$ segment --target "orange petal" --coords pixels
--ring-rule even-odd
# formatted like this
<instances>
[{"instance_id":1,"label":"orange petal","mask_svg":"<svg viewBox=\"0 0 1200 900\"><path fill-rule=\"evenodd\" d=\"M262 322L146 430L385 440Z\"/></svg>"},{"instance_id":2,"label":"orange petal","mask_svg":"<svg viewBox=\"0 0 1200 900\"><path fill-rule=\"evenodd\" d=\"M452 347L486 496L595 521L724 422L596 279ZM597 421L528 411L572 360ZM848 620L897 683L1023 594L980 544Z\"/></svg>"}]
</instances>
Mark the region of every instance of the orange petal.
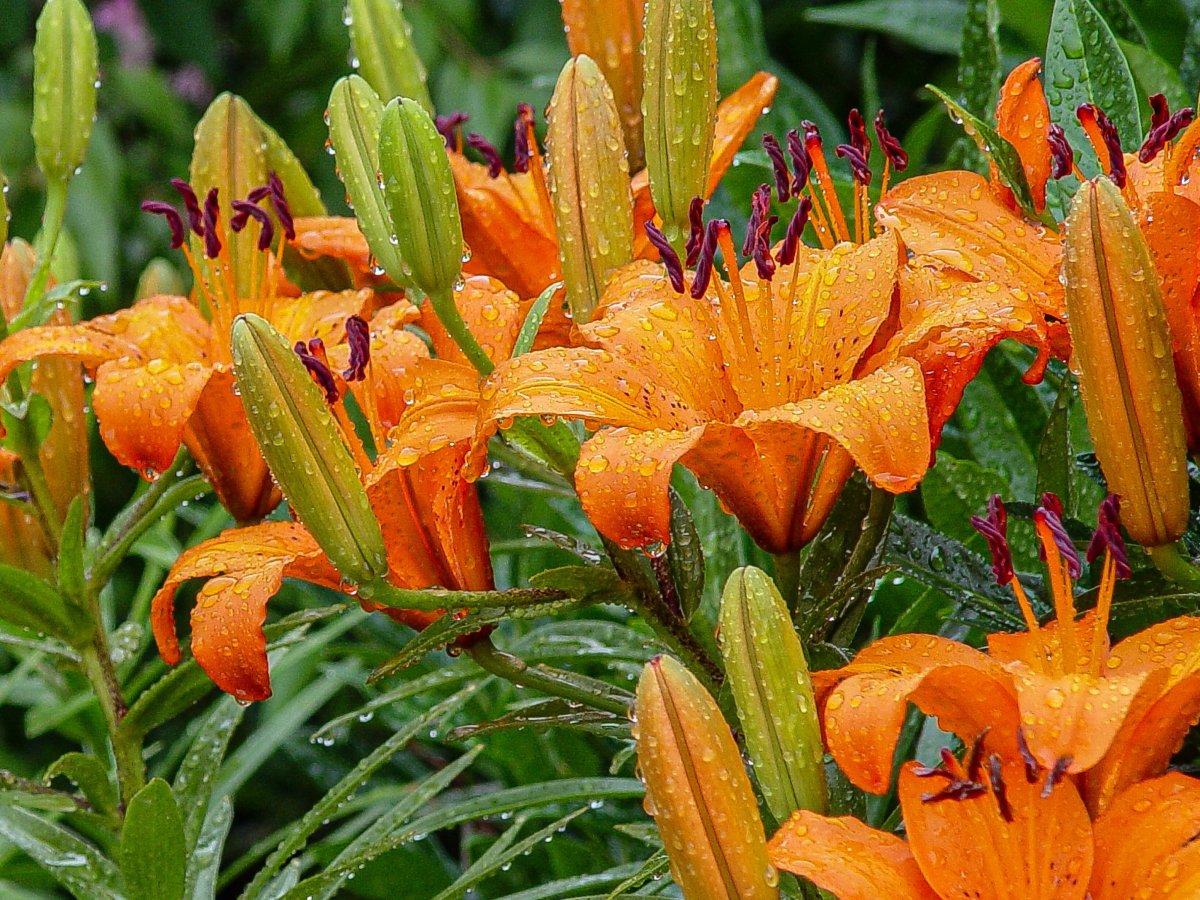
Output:
<instances>
[{"instance_id":1,"label":"orange petal","mask_svg":"<svg viewBox=\"0 0 1200 900\"><path fill-rule=\"evenodd\" d=\"M806 811L798 811L777 831L768 844L768 855L773 865L809 880L842 900L936 900L937 896L925 880L908 845L895 835L874 830L853 817L828 818Z\"/></svg>"},{"instance_id":2,"label":"orange petal","mask_svg":"<svg viewBox=\"0 0 1200 900\"><path fill-rule=\"evenodd\" d=\"M394 468L412 465L422 457L450 446L461 445L475 438L479 421L480 398L478 374L473 367L452 361L424 359L414 365L402 382L409 401L388 437L390 446L380 453L375 467L380 475ZM487 436L480 433L479 440L484 442Z\"/></svg>"},{"instance_id":3,"label":"orange petal","mask_svg":"<svg viewBox=\"0 0 1200 900\"><path fill-rule=\"evenodd\" d=\"M295 217L294 224L296 236L291 242L303 258L311 260L326 256L345 260L359 275L371 272L371 254L365 238L362 234L354 217L331 216Z\"/></svg>"},{"instance_id":4,"label":"orange petal","mask_svg":"<svg viewBox=\"0 0 1200 900\"><path fill-rule=\"evenodd\" d=\"M765 410L747 410L736 421L753 439L758 428L786 425L826 434L844 447L873 482L895 494L914 488L929 466L931 451L923 378L915 365L906 361L887 365L860 379L831 387L818 397Z\"/></svg>"},{"instance_id":5,"label":"orange petal","mask_svg":"<svg viewBox=\"0 0 1200 900\"><path fill-rule=\"evenodd\" d=\"M1038 75L1041 69L1041 59L1033 58L1018 66L1010 72L1001 89L996 111L997 131L1014 146L1021 160L1032 194L1036 211L1041 212L1045 205L1047 183L1051 167L1051 154L1048 138L1050 119L1049 109Z\"/></svg>"},{"instance_id":6,"label":"orange petal","mask_svg":"<svg viewBox=\"0 0 1200 900\"><path fill-rule=\"evenodd\" d=\"M778 78L767 72L758 72L744 84L722 100L717 109L717 117L712 159L710 163L707 193L710 197L733 162L734 158L761 117L771 104L778 86Z\"/></svg>"},{"instance_id":7,"label":"orange petal","mask_svg":"<svg viewBox=\"0 0 1200 900\"><path fill-rule=\"evenodd\" d=\"M232 529L181 554L152 602L151 623L161 656L172 666L181 659L174 621L174 595L180 583L193 578L205 578L192 613L192 646L194 657L221 689L244 701L267 699L270 694L265 637L262 630L268 600L276 593L284 577L295 577L336 589L340 578L308 533L298 523L274 522L248 528Z\"/></svg>"},{"instance_id":8,"label":"orange petal","mask_svg":"<svg viewBox=\"0 0 1200 900\"><path fill-rule=\"evenodd\" d=\"M317 291L303 294L282 304L270 313L271 324L291 342L319 338L331 347L344 339L346 319L353 315L362 315L370 306L374 298L373 291L365 289L335 292Z\"/></svg>"},{"instance_id":9,"label":"orange petal","mask_svg":"<svg viewBox=\"0 0 1200 900\"><path fill-rule=\"evenodd\" d=\"M10 241L0 245L0 309L6 320L10 320L20 313L28 285L36 265L37 255L31 244L19 238L14 238Z\"/></svg>"},{"instance_id":10,"label":"orange petal","mask_svg":"<svg viewBox=\"0 0 1200 900\"><path fill-rule=\"evenodd\" d=\"M1096 863L1090 887L1093 900L1124 900L1135 897L1194 897L1200 885L1200 860L1194 838L1200 831L1200 781L1174 772L1163 777L1137 784L1119 796L1108 811L1095 824Z\"/></svg>"},{"instance_id":11,"label":"orange petal","mask_svg":"<svg viewBox=\"0 0 1200 900\"><path fill-rule=\"evenodd\" d=\"M118 461L148 476L156 476L169 466L178 450L187 424L212 373L212 368L199 362L171 363L159 357L144 363L127 356L101 364L97 371L93 403L103 440Z\"/></svg>"},{"instance_id":12,"label":"orange petal","mask_svg":"<svg viewBox=\"0 0 1200 900\"><path fill-rule=\"evenodd\" d=\"M1063 289L1058 280L1061 258L1061 240L1059 234L1039 225L1029 223L992 197L985 178L966 171L951 171L908 179L890 191L877 206L877 221L884 227L897 230L903 242L915 253L934 257L939 263L957 268L981 281L991 281L1028 291L1045 313L1060 319L1065 318Z\"/></svg>"},{"instance_id":13,"label":"orange petal","mask_svg":"<svg viewBox=\"0 0 1200 900\"><path fill-rule=\"evenodd\" d=\"M464 280L462 289L454 291L455 304L471 332L494 364L510 357L522 322L518 297L497 279L477 274ZM429 303L421 306L421 325L429 335L439 358L466 364L468 359L446 332Z\"/></svg>"},{"instance_id":14,"label":"orange petal","mask_svg":"<svg viewBox=\"0 0 1200 900\"><path fill-rule=\"evenodd\" d=\"M945 777L918 777L916 763L906 763L900 777L899 795L910 847L924 875L938 896L984 900L1013 900L1038 897L1059 900L1084 900L1093 863L1092 823L1073 783L1068 779L1056 785L1048 797L1040 797L1041 785L1026 782L1020 762L1013 759L1004 766L1004 788L1013 820L1007 822L992 791L965 799L945 799L927 803L923 798L947 786Z\"/></svg>"}]
</instances>

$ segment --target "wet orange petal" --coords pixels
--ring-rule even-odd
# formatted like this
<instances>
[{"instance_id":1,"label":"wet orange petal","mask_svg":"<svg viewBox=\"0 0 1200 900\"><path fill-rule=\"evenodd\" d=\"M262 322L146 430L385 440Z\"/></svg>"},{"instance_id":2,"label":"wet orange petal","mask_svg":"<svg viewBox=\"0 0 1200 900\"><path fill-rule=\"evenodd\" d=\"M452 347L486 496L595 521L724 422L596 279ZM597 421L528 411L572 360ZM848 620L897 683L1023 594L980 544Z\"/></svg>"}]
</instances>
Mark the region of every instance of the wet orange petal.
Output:
<instances>
[{"instance_id":1,"label":"wet orange petal","mask_svg":"<svg viewBox=\"0 0 1200 900\"><path fill-rule=\"evenodd\" d=\"M174 621L174 595L179 585L192 578L205 578L192 613L192 650L198 662L221 689L242 700L260 700L270 696L265 639L262 629L268 600L277 592L284 577L296 577L335 589L340 577L311 537L298 523L274 522L248 528L232 529L181 554L152 601L151 623L161 656L171 666L181 659Z\"/></svg>"},{"instance_id":2,"label":"wet orange petal","mask_svg":"<svg viewBox=\"0 0 1200 900\"><path fill-rule=\"evenodd\" d=\"M455 303L469 329L494 364L510 357L522 322L518 297L499 280L488 276L476 275L465 279L462 288L454 292ZM466 364L468 360L442 326L431 305L427 303L421 307L421 325L429 335L439 358Z\"/></svg>"},{"instance_id":3,"label":"wet orange petal","mask_svg":"<svg viewBox=\"0 0 1200 900\"><path fill-rule=\"evenodd\" d=\"M315 216L311 217L297 217L294 221L296 236L291 243L303 258L311 260L326 256L344 259L357 274L368 274L371 270L371 252L355 218L351 216Z\"/></svg>"},{"instance_id":4,"label":"wet orange petal","mask_svg":"<svg viewBox=\"0 0 1200 900\"><path fill-rule=\"evenodd\" d=\"M1050 116L1047 102L1038 75L1041 69L1041 59L1033 58L1018 66L1010 72L1001 89L996 111L997 131L1014 146L1020 158L1033 196L1035 208L1039 213L1045 207L1046 187L1051 171L1051 154L1048 139Z\"/></svg>"},{"instance_id":5,"label":"wet orange petal","mask_svg":"<svg viewBox=\"0 0 1200 900\"><path fill-rule=\"evenodd\" d=\"M406 407L388 436L390 446L379 454L376 469L381 474L394 468L412 465L422 457L450 446L461 445L475 438L479 422L480 397L477 373L474 368L457 362L425 359L414 365L404 380L404 394L408 399ZM479 440L487 440L481 433Z\"/></svg>"},{"instance_id":6,"label":"wet orange petal","mask_svg":"<svg viewBox=\"0 0 1200 900\"><path fill-rule=\"evenodd\" d=\"M364 289L335 292L323 291L310 292L280 304L270 315L271 324L291 342L319 338L328 345L337 344L344 339L346 319L353 315L363 315L375 298L372 291Z\"/></svg>"},{"instance_id":7,"label":"wet orange petal","mask_svg":"<svg viewBox=\"0 0 1200 900\"><path fill-rule=\"evenodd\" d=\"M926 882L907 844L895 835L878 831L851 817L827 818L808 811L798 811L773 836L768 845L768 855L774 866L809 880L842 900L936 900L937 896Z\"/></svg>"},{"instance_id":8,"label":"wet orange petal","mask_svg":"<svg viewBox=\"0 0 1200 900\"><path fill-rule=\"evenodd\" d=\"M1083 900L1094 861L1091 822L1074 784L1067 779L1055 786L1049 797L1040 797L1041 785L1027 783L1019 760L1005 762L1004 787L1013 821L1005 820L996 797L989 791L975 797L924 802L923 797L944 788L948 781L941 776L918 777L916 763L906 763L900 777L899 795L910 846L924 875L938 896L984 900L1014 900L1037 897L1058 900Z\"/></svg>"}]
</instances>

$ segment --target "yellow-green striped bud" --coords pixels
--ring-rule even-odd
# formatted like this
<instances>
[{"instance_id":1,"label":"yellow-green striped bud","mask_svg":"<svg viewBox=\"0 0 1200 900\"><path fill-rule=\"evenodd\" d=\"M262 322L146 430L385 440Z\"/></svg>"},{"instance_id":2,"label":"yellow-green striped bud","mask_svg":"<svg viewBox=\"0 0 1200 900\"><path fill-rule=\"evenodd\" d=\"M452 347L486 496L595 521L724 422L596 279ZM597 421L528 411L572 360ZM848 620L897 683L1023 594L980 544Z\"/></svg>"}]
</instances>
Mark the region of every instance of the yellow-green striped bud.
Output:
<instances>
[{"instance_id":1,"label":"yellow-green striped bud","mask_svg":"<svg viewBox=\"0 0 1200 900\"><path fill-rule=\"evenodd\" d=\"M635 707L638 764L646 785L645 809L653 816L667 852L674 879L686 898L778 898L778 875L768 862L763 828L755 797L734 739L716 703L695 677L673 658L659 657L647 664L638 683Z\"/></svg>"},{"instance_id":2,"label":"yellow-green striped bud","mask_svg":"<svg viewBox=\"0 0 1200 900\"><path fill-rule=\"evenodd\" d=\"M449 294L460 277L464 244L454 181L443 139L429 115L417 102L407 98L392 100L384 110L379 137L379 162L384 198L390 215L391 239L396 245L416 287L431 297Z\"/></svg>"},{"instance_id":3,"label":"yellow-green striped bud","mask_svg":"<svg viewBox=\"0 0 1200 900\"><path fill-rule=\"evenodd\" d=\"M319 388L284 338L266 320L251 314L237 317L232 328L232 354L237 383L248 420L271 471L289 504L340 573L349 581L358 585L362 596L369 596L374 583L386 575L388 568L382 534L352 457Z\"/></svg>"},{"instance_id":4,"label":"yellow-green striped bud","mask_svg":"<svg viewBox=\"0 0 1200 900\"><path fill-rule=\"evenodd\" d=\"M1078 370L1084 408L1097 455L1111 491L1121 496L1121 522L1136 541L1149 548L1172 544L1182 536L1188 521L1188 488L1182 402L1172 358L1172 345L1155 268L1145 241L1119 190L1107 177L1100 177L1084 184L1076 194L1066 224L1063 273L1074 364Z\"/></svg>"},{"instance_id":5,"label":"yellow-green striped bud","mask_svg":"<svg viewBox=\"0 0 1200 900\"><path fill-rule=\"evenodd\" d=\"M182 296L185 292L185 288L178 272L168 261L159 256L150 260L140 275L134 295L135 300L161 295Z\"/></svg>"},{"instance_id":6,"label":"yellow-green striped bud","mask_svg":"<svg viewBox=\"0 0 1200 900\"><path fill-rule=\"evenodd\" d=\"M576 323L588 323L611 272L632 260L633 201L620 121L613 95L602 73L591 58L583 54L568 61L562 70L548 110L547 149L550 163L549 174L566 296Z\"/></svg>"},{"instance_id":7,"label":"yellow-green striped bud","mask_svg":"<svg viewBox=\"0 0 1200 900\"><path fill-rule=\"evenodd\" d=\"M643 113L646 160L655 207L672 237L687 231L689 205L693 197L705 195L714 140L717 99L717 39L712 0L648 0L645 24Z\"/></svg>"},{"instance_id":8,"label":"yellow-green striped bud","mask_svg":"<svg viewBox=\"0 0 1200 900\"><path fill-rule=\"evenodd\" d=\"M338 174L346 189L348 203L354 211L360 228L377 263L396 284L405 284L408 278L397 247L392 241L391 220L378 178L379 162L378 142L384 107L371 85L358 75L352 75L335 82L327 107L330 141L336 156Z\"/></svg>"},{"instance_id":9,"label":"yellow-green striped bud","mask_svg":"<svg viewBox=\"0 0 1200 900\"><path fill-rule=\"evenodd\" d=\"M434 108L428 92L426 70L412 42L412 29L404 15L401 0L348 0L345 13L349 29L352 51L362 75L379 96L389 101L397 97L407 97L413 99L432 115Z\"/></svg>"},{"instance_id":10,"label":"yellow-green striped bud","mask_svg":"<svg viewBox=\"0 0 1200 900\"><path fill-rule=\"evenodd\" d=\"M34 49L34 97L32 131L38 165L51 182L66 182L83 163L92 132L95 115L98 80L97 43L91 20L81 0L48 0L37 21Z\"/></svg>"},{"instance_id":11,"label":"yellow-green striped bud","mask_svg":"<svg viewBox=\"0 0 1200 900\"><path fill-rule=\"evenodd\" d=\"M767 574L753 566L735 570L725 585L719 615L721 652L755 774L771 814L782 823L798 808L823 813L827 800L822 741L813 689L803 649L780 594Z\"/></svg>"}]
</instances>

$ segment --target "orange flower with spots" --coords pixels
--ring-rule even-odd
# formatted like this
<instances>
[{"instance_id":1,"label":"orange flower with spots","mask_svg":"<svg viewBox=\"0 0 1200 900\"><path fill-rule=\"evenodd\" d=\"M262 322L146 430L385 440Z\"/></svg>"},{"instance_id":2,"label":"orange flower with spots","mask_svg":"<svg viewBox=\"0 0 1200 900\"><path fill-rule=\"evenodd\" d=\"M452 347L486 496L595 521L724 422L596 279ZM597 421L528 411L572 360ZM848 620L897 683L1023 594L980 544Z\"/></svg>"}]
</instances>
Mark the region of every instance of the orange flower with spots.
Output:
<instances>
[{"instance_id":1,"label":"orange flower with spots","mask_svg":"<svg viewBox=\"0 0 1200 900\"><path fill-rule=\"evenodd\" d=\"M1022 765L993 754L986 760L973 752L964 765L943 750L942 765L927 768L908 762L899 778L899 797L907 839L873 829L851 817L830 818L806 811L797 812L772 838L767 849L772 865L808 879L841 900L929 900L971 897L977 900L1123 900L1144 895L1185 899L1200 891L1200 850L1193 839L1200 828L1200 781L1176 773L1138 784L1121 794L1095 822L1070 779L1047 791L1027 777Z\"/></svg>"},{"instance_id":2,"label":"orange flower with spots","mask_svg":"<svg viewBox=\"0 0 1200 900\"><path fill-rule=\"evenodd\" d=\"M186 217L165 203L147 201L142 207L168 218L174 248L183 250L194 278L193 297L153 296L140 301L128 309L76 324L35 327L13 334L0 345L0 380L23 363L46 357L78 361L95 373L96 385L92 400L103 440L118 461L153 479L169 465L184 442L226 506L238 521L262 518L280 499L251 434L235 389L230 363L229 328L240 312L258 312L290 338L318 336L331 345L342 341L344 319L363 310L373 299L369 291L299 293L285 278L280 260L284 241L272 242L276 220L286 234L292 222L280 182L272 176L270 182L224 208L215 188L202 201L182 180L174 183L186 206ZM252 219L260 229L258 240L249 244L252 258L238 238ZM193 247L184 241L189 227L197 237ZM234 259L233 249L242 249L241 259Z\"/></svg>"},{"instance_id":3,"label":"orange flower with spots","mask_svg":"<svg viewBox=\"0 0 1200 900\"><path fill-rule=\"evenodd\" d=\"M422 339L403 327L418 321L418 311L404 300L376 314L367 341L367 326L360 318L348 321L349 344L326 351L318 339L296 347L327 396L345 441L355 457L386 543L391 584L406 589L490 590L493 586L487 543L477 491L461 475L466 446L440 448L406 469L394 464L386 448L374 461L358 438L344 404L345 391L351 391L368 424L375 447L387 448L387 435L402 416L414 388L424 380L441 382L443 370L458 364L453 360L432 360ZM271 522L230 530L181 554L152 603L152 624L161 655L170 664L178 663L181 653L174 622L174 596L180 584L192 579L204 579L191 615L191 644L194 657L220 687L242 700L262 700L270 694L263 628L268 603L286 576L333 589L346 589L342 578L303 526L293 522ZM489 333L471 321L485 349L506 356L516 335L517 298L492 279L472 277L463 288L475 302L463 306L492 312L504 326ZM404 624L420 629L438 617L434 613L388 609L383 611ZM361 601L368 611L383 607Z\"/></svg>"},{"instance_id":4,"label":"orange flower with spots","mask_svg":"<svg viewBox=\"0 0 1200 900\"><path fill-rule=\"evenodd\" d=\"M1006 513L998 498L994 498L987 517L972 520L990 544L997 581L1010 585L1027 624L1025 633L989 635L987 654L947 638L904 634L875 641L844 668L813 675L830 749L849 778L860 787L877 793L887 790L895 747L909 701L966 741L986 732L984 744L1006 756L1022 753L1031 769L1045 769L1050 781L1073 775L1090 809L1102 813L1125 787L1162 773L1200 712L1200 618L1182 617L1161 623L1110 647L1107 627L1115 582L1129 573L1117 520L1117 499L1111 496L1102 504L1100 523L1086 557L1102 567L1096 608L1077 619L1072 582L1080 575L1081 563L1062 525L1057 498L1046 494L1033 519L1046 562L1057 622L1041 624L1020 581L1014 575L1006 540Z\"/></svg>"}]
</instances>

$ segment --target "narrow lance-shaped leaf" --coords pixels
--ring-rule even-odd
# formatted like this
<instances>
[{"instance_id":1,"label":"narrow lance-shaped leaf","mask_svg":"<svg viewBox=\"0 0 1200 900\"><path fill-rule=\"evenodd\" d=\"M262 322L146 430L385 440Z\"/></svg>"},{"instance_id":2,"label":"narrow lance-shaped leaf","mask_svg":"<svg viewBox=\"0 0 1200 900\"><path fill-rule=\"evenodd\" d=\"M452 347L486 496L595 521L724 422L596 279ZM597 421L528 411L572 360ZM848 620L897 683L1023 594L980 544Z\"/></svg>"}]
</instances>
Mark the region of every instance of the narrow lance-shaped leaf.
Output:
<instances>
[{"instance_id":1,"label":"narrow lance-shaped leaf","mask_svg":"<svg viewBox=\"0 0 1200 900\"><path fill-rule=\"evenodd\" d=\"M401 0L349 0L346 8L352 51L362 75L379 96L389 101L397 97L406 97L418 102L431 116L434 111L426 83L426 70L412 42L412 30L405 16Z\"/></svg>"},{"instance_id":2,"label":"narrow lance-shaped leaf","mask_svg":"<svg viewBox=\"0 0 1200 900\"><path fill-rule=\"evenodd\" d=\"M183 900L185 861L183 823L177 803L169 785L161 779L155 778L133 797L126 812L119 850L120 865L130 900Z\"/></svg>"}]
</instances>

